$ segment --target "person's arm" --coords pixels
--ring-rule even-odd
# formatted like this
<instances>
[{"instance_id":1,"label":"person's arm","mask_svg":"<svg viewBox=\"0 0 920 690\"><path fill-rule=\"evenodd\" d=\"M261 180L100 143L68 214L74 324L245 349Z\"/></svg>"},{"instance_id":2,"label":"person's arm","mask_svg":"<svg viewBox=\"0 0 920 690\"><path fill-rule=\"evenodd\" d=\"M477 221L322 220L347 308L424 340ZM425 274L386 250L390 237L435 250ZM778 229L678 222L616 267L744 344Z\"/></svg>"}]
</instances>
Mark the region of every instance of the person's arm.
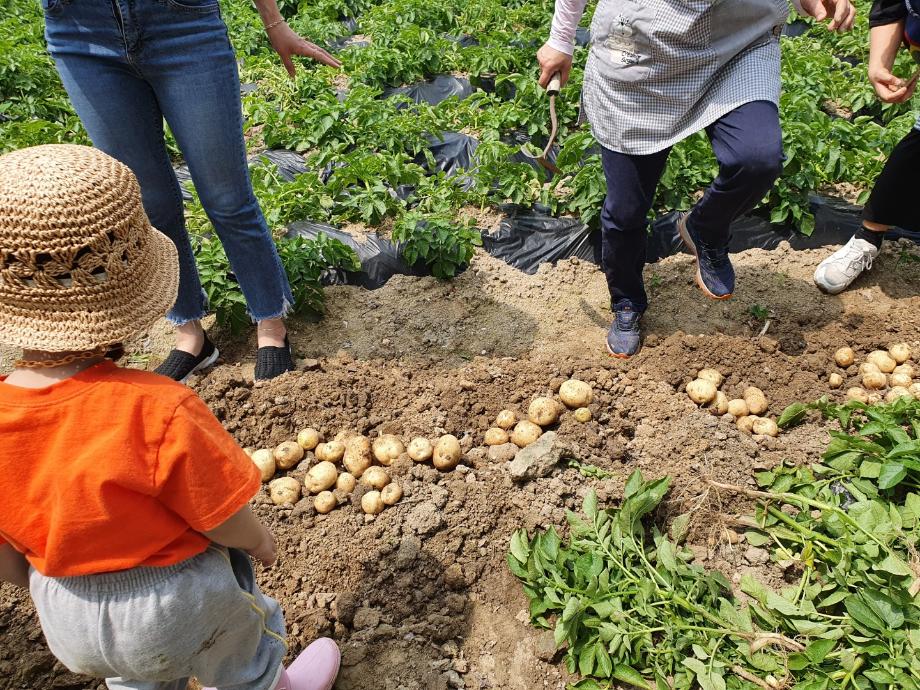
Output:
<instances>
[{"instance_id":1,"label":"person's arm","mask_svg":"<svg viewBox=\"0 0 920 690\"><path fill-rule=\"evenodd\" d=\"M540 86L546 87L556 72L560 73L563 86L568 80L571 69L575 34L585 9L588 0L556 0L553 20L549 39L538 52L537 57L541 69Z\"/></svg>"},{"instance_id":2,"label":"person's arm","mask_svg":"<svg viewBox=\"0 0 920 690\"><path fill-rule=\"evenodd\" d=\"M9 582L16 586L28 589L29 585L29 568L28 563L23 555L17 551L9 543L2 543L0 546L0 582Z\"/></svg>"},{"instance_id":3,"label":"person's arm","mask_svg":"<svg viewBox=\"0 0 920 690\"><path fill-rule=\"evenodd\" d=\"M306 57L335 68L341 67L341 63L326 51L318 46L302 38L289 27L284 20L278 8L276 0L253 0L265 27L272 47L276 50L291 77L295 76L295 68L292 56L297 55Z\"/></svg>"},{"instance_id":4,"label":"person's arm","mask_svg":"<svg viewBox=\"0 0 920 690\"><path fill-rule=\"evenodd\" d=\"M906 101L912 96L918 79L914 78L908 82L894 75L891 71L902 42L903 20L892 23L877 25L870 30L870 53L868 71L869 78L880 100L886 103L900 103Z\"/></svg>"},{"instance_id":5,"label":"person's arm","mask_svg":"<svg viewBox=\"0 0 920 690\"><path fill-rule=\"evenodd\" d=\"M247 504L236 513L214 529L202 533L213 542L231 548L241 549L266 566L270 566L276 561L277 555L275 540L270 532L251 511Z\"/></svg>"},{"instance_id":6,"label":"person's arm","mask_svg":"<svg viewBox=\"0 0 920 690\"><path fill-rule=\"evenodd\" d=\"M856 14L856 9L850 0L798 0L796 8L803 15L812 17L820 22L828 20L828 30L843 32L852 29Z\"/></svg>"}]
</instances>

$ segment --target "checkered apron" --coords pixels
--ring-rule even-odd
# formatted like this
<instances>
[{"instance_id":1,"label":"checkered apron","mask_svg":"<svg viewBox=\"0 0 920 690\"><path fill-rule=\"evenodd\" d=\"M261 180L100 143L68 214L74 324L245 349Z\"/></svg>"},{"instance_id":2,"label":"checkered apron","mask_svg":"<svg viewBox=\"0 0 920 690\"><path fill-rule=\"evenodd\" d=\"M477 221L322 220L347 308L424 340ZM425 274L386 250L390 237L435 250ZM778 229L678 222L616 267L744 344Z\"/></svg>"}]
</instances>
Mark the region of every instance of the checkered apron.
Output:
<instances>
[{"instance_id":1,"label":"checkered apron","mask_svg":"<svg viewBox=\"0 0 920 690\"><path fill-rule=\"evenodd\" d=\"M780 91L780 58L779 37L789 11L787 0L600 0L591 27L592 42L584 79L583 106L596 138L607 149L631 155L644 155L658 152L702 129L743 104L760 100L778 103Z\"/></svg>"}]
</instances>

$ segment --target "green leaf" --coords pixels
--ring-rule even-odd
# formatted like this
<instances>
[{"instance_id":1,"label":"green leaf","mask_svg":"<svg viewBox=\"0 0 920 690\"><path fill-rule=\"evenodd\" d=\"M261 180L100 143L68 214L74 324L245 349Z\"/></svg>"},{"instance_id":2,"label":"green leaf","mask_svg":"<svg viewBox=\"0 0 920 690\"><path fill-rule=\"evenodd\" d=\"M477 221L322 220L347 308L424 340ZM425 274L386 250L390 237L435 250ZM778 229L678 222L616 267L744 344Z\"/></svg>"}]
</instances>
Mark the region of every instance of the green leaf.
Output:
<instances>
[{"instance_id":1,"label":"green leaf","mask_svg":"<svg viewBox=\"0 0 920 690\"><path fill-rule=\"evenodd\" d=\"M604 678L609 678L614 672L613 664L609 653L605 645L601 644L598 644L596 657L598 674Z\"/></svg>"},{"instance_id":2,"label":"green leaf","mask_svg":"<svg viewBox=\"0 0 920 690\"><path fill-rule=\"evenodd\" d=\"M590 489L586 495L583 502L583 511L586 516L593 519L597 513L597 495L594 489Z\"/></svg>"},{"instance_id":3,"label":"green leaf","mask_svg":"<svg viewBox=\"0 0 920 690\"><path fill-rule=\"evenodd\" d=\"M676 554L672 543L666 539L662 538L657 549L657 555L659 563L670 572L675 572L678 566L677 561Z\"/></svg>"},{"instance_id":4,"label":"green leaf","mask_svg":"<svg viewBox=\"0 0 920 690\"><path fill-rule=\"evenodd\" d=\"M521 563L526 563L528 559L530 551L526 530L517 530L512 536L510 544L510 551L514 558Z\"/></svg>"},{"instance_id":5,"label":"green leaf","mask_svg":"<svg viewBox=\"0 0 920 690\"><path fill-rule=\"evenodd\" d=\"M750 545L756 547L761 547L773 542L772 538L763 532L755 531L747 531L745 534L745 538Z\"/></svg>"},{"instance_id":6,"label":"green leaf","mask_svg":"<svg viewBox=\"0 0 920 690\"><path fill-rule=\"evenodd\" d=\"M913 575L913 571L908 564L893 553L889 553L883 561L873 566L875 570L886 572L896 576L904 577Z\"/></svg>"},{"instance_id":7,"label":"green leaf","mask_svg":"<svg viewBox=\"0 0 920 690\"><path fill-rule=\"evenodd\" d=\"M628 499L636 494L642 488L644 483L643 476L640 470L637 469L631 474L626 483L624 491L624 497Z\"/></svg>"},{"instance_id":8,"label":"green leaf","mask_svg":"<svg viewBox=\"0 0 920 690\"><path fill-rule=\"evenodd\" d=\"M894 602L890 597L875 589L867 588L860 589L860 596L863 600L872 610L879 619L885 622L887 629L896 629L901 627L904 623L904 614L903 609Z\"/></svg>"},{"instance_id":9,"label":"green leaf","mask_svg":"<svg viewBox=\"0 0 920 690\"><path fill-rule=\"evenodd\" d=\"M682 543L688 533L691 515L688 513L684 513L675 518L671 524L670 533L671 539L678 544Z\"/></svg>"},{"instance_id":10,"label":"green leaf","mask_svg":"<svg viewBox=\"0 0 920 690\"><path fill-rule=\"evenodd\" d=\"M799 424L804 420L811 406L801 403L794 403L786 408L779 417L777 424L780 428L786 429Z\"/></svg>"},{"instance_id":11,"label":"green leaf","mask_svg":"<svg viewBox=\"0 0 920 690\"><path fill-rule=\"evenodd\" d=\"M584 676L593 675L595 664L595 657L598 644L597 642L585 646L579 654L578 659L578 665L579 673Z\"/></svg>"},{"instance_id":12,"label":"green leaf","mask_svg":"<svg viewBox=\"0 0 920 690\"><path fill-rule=\"evenodd\" d=\"M886 623L878 617L873 610L856 595L850 595L844 601L844 605L851 618L871 631L882 632L886 630Z\"/></svg>"},{"instance_id":13,"label":"green leaf","mask_svg":"<svg viewBox=\"0 0 920 690\"><path fill-rule=\"evenodd\" d=\"M820 664L834 648L836 645L836 641L832 639L819 639L807 646L804 653L813 663Z\"/></svg>"},{"instance_id":14,"label":"green leaf","mask_svg":"<svg viewBox=\"0 0 920 690\"><path fill-rule=\"evenodd\" d=\"M612 677L617 681L647 690L649 684L639 672L631 666L624 664L618 664L613 668Z\"/></svg>"},{"instance_id":15,"label":"green leaf","mask_svg":"<svg viewBox=\"0 0 920 690\"><path fill-rule=\"evenodd\" d=\"M878 483L880 489L890 489L897 485L905 479L907 475L907 470L902 464L896 463L884 463L881 468Z\"/></svg>"}]
</instances>

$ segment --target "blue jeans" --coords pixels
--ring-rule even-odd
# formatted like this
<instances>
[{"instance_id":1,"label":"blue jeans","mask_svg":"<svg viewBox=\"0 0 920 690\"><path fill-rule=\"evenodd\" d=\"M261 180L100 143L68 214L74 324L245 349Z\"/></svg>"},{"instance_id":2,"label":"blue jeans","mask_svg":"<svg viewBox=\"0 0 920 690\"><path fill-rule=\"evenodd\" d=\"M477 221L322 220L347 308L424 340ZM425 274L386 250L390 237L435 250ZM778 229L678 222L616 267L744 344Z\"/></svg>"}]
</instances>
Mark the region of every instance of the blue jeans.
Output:
<instances>
[{"instance_id":1,"label":"blue jeans","mask_svg":"<svg viewBox=\"0 0 920 690\"><path fill-rule=\"evenodd\" d=\"M756 101L738 107L705 129L720 167L719 175L693 209L688 222L708 245L718 247L726 246L730 238L730 224L738 217L752 210L772 186L781 173L783 157L782 138L777 108L772 102ZM602 242L602 261L614 309L620 304L626 304L636 311L643 312L649 306L642 275L645 262L648 224L647 217L670 152L668 148L650 155L634 156L603 149L602 158L608 192L601 214Z\"/></svg>"},{"instance_id":2,"label":"blue jeans","mask_svg":"<svg viewBox=\"0 0 920 690\"><path fill-rule=\"evenodd\" d=\"M165 146L163 120L168 124L186 160L201 202L219 237L248 304L250 316L257 321L284 316L294 299L268 227L252 189L244 141L237 64L217 0L41 0L45 11L47 45L75 109L95 146L129 166L139 179L144 206L153 225L172 239L178 249L180 268L178 299L167 317L177 325L203 317L208 310L186 228L180 188Z\"/></svg>"}]
</instances>

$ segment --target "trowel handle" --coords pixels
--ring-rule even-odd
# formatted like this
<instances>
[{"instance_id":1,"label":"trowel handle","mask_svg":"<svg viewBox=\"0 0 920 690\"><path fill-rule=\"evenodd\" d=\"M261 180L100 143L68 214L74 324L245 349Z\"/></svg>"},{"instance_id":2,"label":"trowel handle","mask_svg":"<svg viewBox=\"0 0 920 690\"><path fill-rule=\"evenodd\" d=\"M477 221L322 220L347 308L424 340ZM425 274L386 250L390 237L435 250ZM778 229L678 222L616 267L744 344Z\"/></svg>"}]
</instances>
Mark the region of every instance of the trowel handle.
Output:
<instances>
[{"instance_id":1,"label":"trowel handle","mask_svg":"<svg viewBox=\"0 0 920 690\"><path fill-rule=\"evenodd\" d=\"M556 72L552 77L546 89L548 95L553 96L557 96L561 89L561 72Z\"/></svg>"}]
</instances>

